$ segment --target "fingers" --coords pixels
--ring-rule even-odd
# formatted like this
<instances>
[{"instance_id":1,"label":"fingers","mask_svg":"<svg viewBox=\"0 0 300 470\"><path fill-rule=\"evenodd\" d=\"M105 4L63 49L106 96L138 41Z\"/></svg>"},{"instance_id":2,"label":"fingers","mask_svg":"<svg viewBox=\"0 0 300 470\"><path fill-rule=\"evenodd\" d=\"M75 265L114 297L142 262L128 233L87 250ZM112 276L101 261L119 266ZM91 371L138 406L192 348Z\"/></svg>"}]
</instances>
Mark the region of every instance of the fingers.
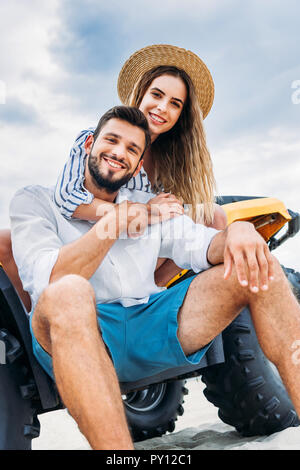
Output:
<instances>
[{"instance_id":1,"label":"fingers","mask_svg":"<svg viewBox=\"0 0 300 470\"><path fill-rule=\"evenodd\" d=\"M257 246L234 252L234 253L231 257L235 267L238 280L241 286L246 287L248 286L252 293L258 293L260 289L264 291L268 290L269 282L274 279L274 262L267 245L259 244ZM225 270L224 279L228 278L230 274L225 277L226 271L226 267ZM224 257L224 265L225 263L225 255Z\"/></svg>"},{"instance_id":2,"label":"fingers","mask_svg":"<svg viewBox=\"0 0 300 470\"><path fill-rule=\"evenodd\" d=\"M269 264L267 256L266 257L267 253L262 246L260 247L257 252L257 259L259 268L260 278L260 286L262 290L266 290L268 289L269 277Z\"/></svg>"},{"instance_id":3,"label":"fingers","mask_svg":"<svg viewBox=\"0 0 300 470\"><path fill-rule=\"evenodd\" d=\"M160 193L155 197L160 198L167 198L173 195L170 193L162 192Z\"/></svg>"},{"instance_id":4,"label":"fingers","mask_svg":"<svg viewBox=\"0 0 300 470\"><path fill-rule=\"evenodd\" d=\"M256 247L256 252L252 255L248 255L247 259L249 274L249 283L250 289L253 293L257 293L260 289L264 291L268 290L270 281L274 280L274 261L269 249L266 244L261 244Z\"/></svg>"},{"instance_id":5,"label":"fingers","mask_svg":"<svg viewBox=\"0 0 300 470\"><path fill-rule=\"evenodd\" d=\"M167 216L170 214L175 214L182 215L184 212L183 208L180 204L176 203L164 203L159 205L158 210L162 217Z\"/></svg>"},{"instance_id":6,"label":"fingers","mask_svg":"<svg viewBox=\"0 0 300 470\"><path fill-rule=\"evenodd\" d=\"M183 206L175 197L171 196L172 197L161 197L159 200L159 197L154 198L149 202L150 210L150 224L166 221L170 219L184 214L184 210Z\"/></svg>"},{"instance_id":7,"label":"fingers","mask_svg":"<svg viewBox=\"0 0 300 470\"><path fill-rule=\"evenodd\" d=\"M248 267L249 276L248 274L249 286L250 290L254 293L257 293L259 290L259 277L260 273L258 257L258 252L248 251L245 255Z\"/></svg>"},{"instance_id":8,"label":"fingers","mask_svg":"<svg viewBox=\"0 0 300 470\"><path fill-rule=\"evenodd\" d=\"M247 265L245 261L244 253L242 251L234 253L233 258L234 263L238 280L241 285L241 286L245 287L249 285L249 281L247 273Z\"/></svg>"},{"instance_id":9,"label":"fingers","mask_svg":"<svg viewBox=\"0 0 300 470\"><path fill-rule=\"evenodd\" d=\"M239 284L249 288L252 293L256 293L260 290L264 291L268 289L270 281L274 280L275 266L274 259L270 252L267 244L251 223L239 221L236 221L228 226L224 232L226 235L224 249L224 267L225 269L224 278L229 279L234 265L236 272Z\"/></svg>"},{"instance_id":10,"label":"fingers","mask_svg":"<svg viewBox=\"0 0 300 470\"><path fill-rule=\"evenodd\" d=\"M182 206L183 206L182 202L175 196L173 194L169 193L159 193L158 195L153 198L148 202L151 204L155 204L160 203L161 199L162 200L165 202L175 202Z\"/></svg>"},{"instance_id":11,"label":"fingers","mask_svg":"<svg viewBox=\"0 0 300 470\"><path fill-rule=\"evenodd\" d=\"M184 208L182 202L173 195L169 193L160 193L160 194L151 199L149 202L151 214L150 215L150 224L166 221L170 219L184 214Z\"/></svg>"},{"instance_id":12,"label":"fingers","mask_svg":"<svg viewBox=\"0 0 300 470\"><path fill-rule=\"evenodd\" d=\"M232 265L233 265L232 261L232 257L229 250L226 248L225 247L224 256L224 279L228 279L230 276L232 272Z\"/></svg>"},{"instance_id":13,"label":"fingers","mask_svg":"<svg viewBox=\"0 0 300 470\"><path fill-rule=\"evenodd\" d=\"M268 262L268 280L270 281L274 280L275 275L275 271L274 260L267 245L265 245L264 250L266 258Z\"/></svg>"}]
</instances>

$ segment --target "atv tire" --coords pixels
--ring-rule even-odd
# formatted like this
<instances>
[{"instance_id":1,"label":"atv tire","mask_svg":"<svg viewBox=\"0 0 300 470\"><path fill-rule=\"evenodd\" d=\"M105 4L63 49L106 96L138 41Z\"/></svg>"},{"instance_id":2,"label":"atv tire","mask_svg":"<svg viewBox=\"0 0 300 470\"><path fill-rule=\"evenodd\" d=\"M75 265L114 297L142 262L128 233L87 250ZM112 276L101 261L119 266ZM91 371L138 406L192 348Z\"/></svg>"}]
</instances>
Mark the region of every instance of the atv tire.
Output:
<instances>
[{"instance_id":1,"label":"atv tire","mask_svg":"<svg viewBox=\"0 0 300 470\"><path fill-rule=\"evenodd\" d=\"M0 450L31 450L31 439L39 436L40 428L39 422L37 416L37 391L33 380L29 375L29 370L26 364L26 360L24 351L18 340L4 328L0 328L0 394L1 398L0 407Z\"/></svg>"},{"instance_id":2,"label":"atv tire","mask_svg":"<svg viewBox=\"0 0 300 470\"><path fill-rule=\"evenodd\" d=\"M175 428L175 422L178 416L180 416L185 412L182 405L184 402L183 398L189 391L184 387L185 381L181 380L154 384L143 390L132 392L123 397L128 424L134 443L155 437L159 437L168 432L173 432Z\"/></svg>"},{"instance_id":3,"label":"atv tire","mask_svg":"<svg viewBox=\"0 0 300 470\"><path fill-rule=\"evenodd\" d=\"M295 271L294 269L283 267L285 266L282 266L287 278L289 281L292 289L299 303L300 303L300 273Z\"/></svg>"},{"instance_id":4,"label":"atv tire","mask_svg":"<svg viewBox=\"0 0 300 470\"><path fill-rule=\"evenodd\" d=\"M225 362L206 369L203 373L202 380L206 385L204 394L209 401L219 408L218 414L221 420L227 424L234 426L241 436L269 435L289 427L298 426L300 422L292 403L282 382L275 366L268 361L260 348L252 322L249 310L247 308L222 332L225 358Z\"/></svg>"}]
</instances>

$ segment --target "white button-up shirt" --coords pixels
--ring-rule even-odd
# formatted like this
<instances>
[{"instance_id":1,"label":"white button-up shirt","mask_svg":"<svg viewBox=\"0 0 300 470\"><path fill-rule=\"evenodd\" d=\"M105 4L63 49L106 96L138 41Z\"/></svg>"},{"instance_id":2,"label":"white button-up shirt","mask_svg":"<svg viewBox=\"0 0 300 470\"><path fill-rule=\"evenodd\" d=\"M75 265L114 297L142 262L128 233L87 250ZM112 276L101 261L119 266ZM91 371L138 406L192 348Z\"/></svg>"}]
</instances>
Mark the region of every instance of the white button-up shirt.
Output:
<instances>
[{"instance_id":1,"label":"white button-up shirt","mask_svg":"<svg viewBox=\"0 0 300 470\"><path fill-rule=\"evenodd\" d=\"M97 303L121 303L124 307L148 302L149 296L165 289L156 285L154 279L154 273L158 257L170 258L182 269L191 269L197 273L210 267L206 256L208 247L217 230L195 223L188 217L183 215L162 223L149 226L142 237L135 239L128 238L125 231L114 243L94 274L89 280L94 289ZM30 186L18 191L13 198L10 205L13 253L24 288L31 296L33 312L40 295L47 286L61 247L79 238L93 226L92 222L76 219L67 220L60 212L54 201L54 188L46 188L39 186ZM119 192L116 202L127 200L146 203L151 196L145 192L131 190L123 188Z\"/></svg>"}]
</instances>

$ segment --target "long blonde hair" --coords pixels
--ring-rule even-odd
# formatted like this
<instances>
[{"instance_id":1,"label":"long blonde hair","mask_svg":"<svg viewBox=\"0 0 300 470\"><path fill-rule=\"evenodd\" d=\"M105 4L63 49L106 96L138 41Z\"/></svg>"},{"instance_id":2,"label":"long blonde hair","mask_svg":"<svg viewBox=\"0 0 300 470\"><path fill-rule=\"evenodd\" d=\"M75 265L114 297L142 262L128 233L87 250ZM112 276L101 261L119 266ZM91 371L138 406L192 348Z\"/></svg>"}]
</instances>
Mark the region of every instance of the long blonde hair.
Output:
<instances>
[{"instance_id":1,"label":"long blonde hair","mask_svg":"<svg viewBox=\"0 0 300 470\"><path fill-rule=\"evenodd\" d=\"M215 182L210 154L207 147L202 114L193 84L190 78L184 71L173 66L159 66L145 73L141 78L132 91L128 105L139 107L146 91L154 79L162 75L171 75L181 78L185 83L187 90L187 98L180 116L176 124L167 132L160 135L151 145L150 150L153 161L155 178L153 189L156 193L160 191L170 192L190 206L189 215L198 222L212 223L214 212L214 200Z\"/></svg>"}]
</instances>

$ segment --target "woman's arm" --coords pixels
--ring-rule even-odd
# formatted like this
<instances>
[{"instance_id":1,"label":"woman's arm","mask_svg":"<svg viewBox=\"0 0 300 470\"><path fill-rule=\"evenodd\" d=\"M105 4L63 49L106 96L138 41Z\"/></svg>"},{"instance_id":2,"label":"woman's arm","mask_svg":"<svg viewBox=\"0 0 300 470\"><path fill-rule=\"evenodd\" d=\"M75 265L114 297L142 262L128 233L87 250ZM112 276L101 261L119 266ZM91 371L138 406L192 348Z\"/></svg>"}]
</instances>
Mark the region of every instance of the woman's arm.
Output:
<instances>
[{"instance_id":1,"label":"woman's arm","mask_svg":"<svg viewBox=\"0 0 300 470\"><path fill-rule=\"evenodd\" d=\"M206 225L208 224L205 224L207 227L214 228L218 230L225 230L228 220L227 222L227 217L226 213L222 207L223 206L217 205L219 204L214 204L214 218L212 224Z\"/></svg>"},{"instance_id":2,"label":"woman's arm","mask_svg":"<svg viewBox=\"0 0 300 470\"><path fill-rule=\"evenodd\" d=\"M107 212L115 207L116 205L115 203L111 203L97 198L94 198L90 204L82 204L78 206L73 213L72 217L84 220L90 220L97 221Z\"/></svg>"},{"instance_id":3,"label":"woman's arm","mask_svg":"<svg viewBox=\"0 0 300 470\"><path fill-rule=\"evenodd\" d=\"M160 193L160 194L148 200L148 203L150 207L149 216L149 223L151 223L151 218L153 219L152 223L157 223L168 219L176 215L183 215L183 207L179 200L174 196L167 193ZM110 203L106 201L95 198L89 205L83 204L77 207L72 216L78 218L85 220L99 220L106 212L115 207L116 203Z\"/></svg>"},{"instance_id":4,"label":"woman's arm","mask_svg":"<svg viewBox=\"0 0 300 470\"><path fill-rule=\"evenodd\" d=\"M74 212L78 206L89 204L93 201L94 196L84 187L84 175L86 154L84 145L86 138L94 133L94 128L89 128L80 132L73 145L68 159L61 173L58 178L55 189L54 197L54 201L58 207L63 216L68 219L72 218Z\"/></svg>"}]
</instances>

